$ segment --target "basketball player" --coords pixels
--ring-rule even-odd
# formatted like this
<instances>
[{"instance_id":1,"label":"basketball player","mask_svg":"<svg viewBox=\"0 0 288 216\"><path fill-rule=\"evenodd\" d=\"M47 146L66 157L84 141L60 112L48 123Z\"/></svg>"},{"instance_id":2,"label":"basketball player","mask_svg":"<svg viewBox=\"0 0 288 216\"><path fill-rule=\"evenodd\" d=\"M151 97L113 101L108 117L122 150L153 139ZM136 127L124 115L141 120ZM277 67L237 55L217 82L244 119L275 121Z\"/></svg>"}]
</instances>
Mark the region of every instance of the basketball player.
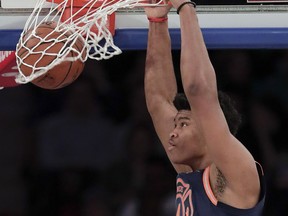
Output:
<instances>
[{"instance_id":1,"label":"basketball player","mask_svg":"<svg viewBox=\"0 0 288 216\"><path fill-rule=\"evenodd\" d=\"M177 179L177 189L176 202L177 216L224 216L231 215L260 216L264 205L265 190L262 174L249 151L233 135L233 128L228 115L223 113L224 107L220 107L219 96L217 89L215 73L206 49L198 22L194 3L186 0L170 0L171 4L161 7L146 7L145 11L149 21L149 27L145 75L145 87L146 103L157 133L171 162L178 174ZM183 89L186 96L177 95L177 89L172 60L170 38L168 30L167 15L172 6L177 9L180 18L181 36L181 57L180 66Z\"/></svg>"}]
</instances>

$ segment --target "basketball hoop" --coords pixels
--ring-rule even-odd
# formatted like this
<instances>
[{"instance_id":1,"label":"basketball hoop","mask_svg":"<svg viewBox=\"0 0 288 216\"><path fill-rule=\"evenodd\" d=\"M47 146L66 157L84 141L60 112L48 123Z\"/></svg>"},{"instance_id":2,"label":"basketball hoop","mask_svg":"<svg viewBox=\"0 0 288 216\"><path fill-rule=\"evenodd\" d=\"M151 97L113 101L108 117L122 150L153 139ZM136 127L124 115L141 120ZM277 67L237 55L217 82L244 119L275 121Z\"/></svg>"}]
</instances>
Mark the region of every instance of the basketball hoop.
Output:
<instances>
[{"instance_id":1,"label":"basketball hoop","mask_svg":"<svg viewBox=\"0 0 288 216\"><path fill-rule=\"evenodd\" d=\"M19 74L16 78L16 82L22 84L29 82L43 75L50 69L64 61L73 61L80 60L84 63L88 58L97 60L108 59L116 55L121 54L121 50L113 43L113 36L115 33L115 13L117 9L122 8L142 7L147 5L154 6L162 4L165 0L160 0L155 4L148 4L146 0L47 0L52 3L50 8L45 8L48 14L43 12L44 8L45 0L38 0L32 13L29 17L25 25L16 48L16 54L17 64L19 68ZM55 56L54 60L46 66L37 67L37 64L40 60L33 62L25 61L25 57L18 50L25 48L27 50L27 55L39 55L39 47L45 43L50 43L49 48L40 51L42 56ZM42 38L36 30L40 25L49 22L56 22L57 26L51 34ZM53 53L46 51L57 43L63 43L62 51ZM21 70L21 66L28 67L32 70L31 74L25 75ZM73 45L78 42L82 41L84 45L81 50L75 50ZM31 40L33 40L37 37L37 41L31 49ZM54 38L54 33L58 33L59 37ZM75 54L69 55L72 49ZM29 41L30 47L27 46Z\"/></svg>"}]
</instances>

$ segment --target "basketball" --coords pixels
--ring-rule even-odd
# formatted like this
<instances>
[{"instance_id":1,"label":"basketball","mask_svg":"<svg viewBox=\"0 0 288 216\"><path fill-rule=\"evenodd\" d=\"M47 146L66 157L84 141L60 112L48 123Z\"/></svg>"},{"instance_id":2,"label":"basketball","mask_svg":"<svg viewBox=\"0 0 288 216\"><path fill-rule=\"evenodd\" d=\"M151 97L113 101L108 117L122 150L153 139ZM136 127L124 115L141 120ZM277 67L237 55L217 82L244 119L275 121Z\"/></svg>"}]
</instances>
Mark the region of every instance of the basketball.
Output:
<instances>
[{"instance_id":1,"label":"basketball","mask_svg":"<svg viewBox=\"0 0 288 216\"><path fill-rule=\"evenodd\" d=\"M37 68L45 67L57 58L57 54L63 51L63 47L65 44L65 37L69 37L71 33L66 33L54 31L57 25L56 22L48 21L50 22L45 22L37 27L33 36L32 34L31 36L32 30L27 31L27 33L23 36L24 40L27 39L27 41L23 46L18 48L18 56L22 59L23 63L19 67L21 71L25 76L30 76L33 72L33 68L26 65L33 65ZM64 61L56 65L49 70L44 74L31 81L35 85L42 88L47 89L57 89L62 88L70 84L76 80L82 72L84 68L85 64L80 60L74 61ZM78 38L72 47L80 52L84 46L84 42ZM72 50L70 50L66 57L74 57L79 54ZM41 42L40 38L45 38L45 42ZM31 49L33 49L33 53L28 52ZM55 43L55 38L60 39Z\"/></svg>"}]
</instances>

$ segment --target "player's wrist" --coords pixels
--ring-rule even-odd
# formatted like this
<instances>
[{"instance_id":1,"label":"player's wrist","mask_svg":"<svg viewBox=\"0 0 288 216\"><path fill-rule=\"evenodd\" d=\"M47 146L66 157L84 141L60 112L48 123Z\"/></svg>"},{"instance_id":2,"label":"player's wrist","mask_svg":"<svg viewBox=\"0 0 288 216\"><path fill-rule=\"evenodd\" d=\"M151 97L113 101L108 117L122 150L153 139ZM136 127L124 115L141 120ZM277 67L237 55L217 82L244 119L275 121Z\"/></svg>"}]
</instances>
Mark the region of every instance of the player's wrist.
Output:
<instances>
[{"instance_id":1,"label":"player's wrist","mask_svg":"<svg viewBox=\"0 0 288 216\"><path fill-rule=\"evenodd\" d=\"M166 16L162 17L147 17L147 19L148 19L150 23L163 23L168 21L168 17Z\"/></svg>"},{"instance_id":2,"label":"player's wrist","mask_svg":"<svg viewBox=\"0 0 288 216\"><path fill-rule=\"evenodd\" d=\"M189 0L189 1L182 2L177 8L176 11L178 15L183 8L184 7L191 6L189 7L193 6L191 7L196 8L196 3L193 1Z\"/></svg>"}]
</instances>

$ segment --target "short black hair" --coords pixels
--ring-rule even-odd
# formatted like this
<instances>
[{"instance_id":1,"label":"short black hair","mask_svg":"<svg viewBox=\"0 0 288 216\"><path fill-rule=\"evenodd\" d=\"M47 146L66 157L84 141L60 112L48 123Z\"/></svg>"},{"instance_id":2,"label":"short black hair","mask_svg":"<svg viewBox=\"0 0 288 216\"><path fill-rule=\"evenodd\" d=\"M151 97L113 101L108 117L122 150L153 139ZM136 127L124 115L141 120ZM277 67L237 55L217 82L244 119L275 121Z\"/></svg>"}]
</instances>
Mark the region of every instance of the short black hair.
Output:
<instances>
[{"instance_id":1,"label":"short black hair","mask_svg":"<svg viewBox=\"0 0 288 216\"><path fill-rule=\"evenodd\" d=\"M241 116L235 107L235 102L225 93L221 91L218 91L218 99L223 112L227 122L230 132L234 135L236 135L241 124L242 120ZM191 107L189 103L185 94L183 93L178 93L175 97L173 103L176 108L178 111L183 110L191 110Z\"/></svg>"}]
</instances>

